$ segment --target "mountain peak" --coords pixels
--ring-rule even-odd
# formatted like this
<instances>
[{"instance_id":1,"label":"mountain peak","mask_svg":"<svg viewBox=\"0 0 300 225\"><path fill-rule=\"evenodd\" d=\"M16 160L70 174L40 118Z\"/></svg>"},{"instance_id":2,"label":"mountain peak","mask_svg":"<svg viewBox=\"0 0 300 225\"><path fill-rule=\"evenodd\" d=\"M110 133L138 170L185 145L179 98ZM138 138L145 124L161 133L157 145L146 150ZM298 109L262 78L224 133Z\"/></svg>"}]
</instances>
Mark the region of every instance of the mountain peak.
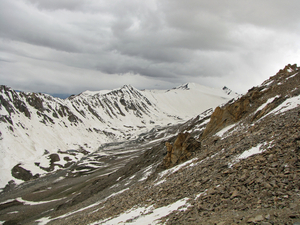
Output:
<instances>
[{"instance_id":1,"label":"mountain peak","mask_svg":"<svg viewBox=\"0 0 300 225\"><path fill-rule=\"evenodd\" d=\"M221 89L228 95L230 95L232 92L232 90L225 86Z\"/></svg>"},{"instance_id":2,"label":"mountain peak","mask_svg":"<svg viewBox=\"0 0 300 225\"><path fill-rule=\"evenodd\" d=\"M125 84L127 85L123 85L119 90L125 90L123 89L127 90L131 90L132 92L132 90L137 91L139 90L137 89L131 85L129 84Z\"/></svg>"},{"instance_id":3,"label":"mountain peak","mask_svg":"<svg viewBox=\"0 0 300 225\"><path fill-rule=\"evenodd\" d=\"M289 73L298 71L299 67L297 67L297 64L292 64L294 65L289 64L288 65L287 64L283 70L284 71Z\"/></svg>"},{"instance_id":4,"label":"mountain peak","mask_svg":"<svg viewBox=\"0 0 300 225\"><path fill-rule=\"evenodd\" d=\"M135 88L133 86L129 84L126 84L121 87L123 88Z\"/></svg>"},{"instance_id":5,"label":"mountain peak","mask_svg":"<svg viewBox=\"0 0 300 225\"><path fill-rule=\"evenodd\" d=\"M172 89L190 90L192 88L197 86L199 84L193 83L186 83L184 84L179 86Z\"/></svg>"},{"instance_id":6,"label":"mountain peak","mask_svg":"<svg viewBox=\"0 0 300 225\"><path fill-rule=\"evenodd\" d=\"M189 86L191 85L188 83L185 84L181 85L175 88L175 89L179 89L188 90L191 88Z\"/></svg>"},{"instance_id":7,"label":"mountain peak","mask_svg":"<svg viewBox=\"0 0 300 225\"><path fill-rule=\"evenodd\" d=\"M273 86L280 85L287 82L290 78L292 78L298 74L300 70L300 68L296 66L298 65L296 64L292 64L294 65L289 64L284 67L284 68L279 70L276 74L277 75L272 76L267 80L262 83L261 86L265 86L268 87Z\"/></svg>"}]
</instances>

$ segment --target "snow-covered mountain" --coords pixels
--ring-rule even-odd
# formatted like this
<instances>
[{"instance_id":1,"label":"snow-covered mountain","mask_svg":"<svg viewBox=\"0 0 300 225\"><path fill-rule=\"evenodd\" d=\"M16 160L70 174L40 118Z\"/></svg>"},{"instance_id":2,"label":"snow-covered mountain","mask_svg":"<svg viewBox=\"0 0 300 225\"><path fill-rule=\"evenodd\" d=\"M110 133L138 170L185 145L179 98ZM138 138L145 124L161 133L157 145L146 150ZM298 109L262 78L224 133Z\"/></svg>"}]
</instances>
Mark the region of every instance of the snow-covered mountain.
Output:
<instances>
[{"instance_id":1,"label":"snow-covered mountain","mask_svg":"<svg viewBox=\"0 0 300 225\"><path fill-rule=\"evenodd\" d=\"M245 224L299 224L300 220L299 190L300 184L300 69L296 64L287 66L262 84L252 88L245 94L214 109L209 109L183 123L154 127L149 131L123 141L107 143L92 153L71 150L57 153L47 154L51 160L51 167L59 167L64 160L71 162L73 158L86 154L76 163L38 178L29 180L19 185L8 184L0 194L0 224L37 224L41 225L96 224ZM26 176L26 171L17 166L12 171L18 177L21 173ZM187 90L186 86L169 91ZM85 93L91 95L96 93Z\"/></svg>"},{"instance_id":2,"label":"snow-covered mountain","mask_svg":"<svg viewBox=\"0 0 300 225\"><path fill-rule=\"evenodd\" d=\"M97 150L100 145L113 142L136 139L138 135L149 131L154 128L180 123L199 114L209 108L213 108L237 96L226 91L205 87L197 84L189 83L170 90L148 90L140 91L129 85L126 85L119 89L102 91L86 91L78 95L74 95L64 100L40 93L30 93L18 92L6 86L0 86L0 132L1 137L0 154L1 175L0 187L4 186L8 181L17 177L29 180L32 176L66 167L77 161L87 153ZM57 157L66 159L57 163ZM10 172L14 168L13 173Z\"/></svg>"},{"instance_id":3,"label":"snow-covered mountain","mask_svg":"<svg viewBox=\"0 0 300 225\"><path fill-rule=\"evenodd\" d=\"M163 111L169 114L177 115L185 120L198 115L204 111L210 108L214 108L219 105L226 102L231 99L236 97L239 95L236 93L228 93L229 88L217 89L211 88L194 83L188 83L172 89L167 91L153 90L145 90L143 93L150 101L155 103L155 105Z\"/></svg>"}]
</instances>

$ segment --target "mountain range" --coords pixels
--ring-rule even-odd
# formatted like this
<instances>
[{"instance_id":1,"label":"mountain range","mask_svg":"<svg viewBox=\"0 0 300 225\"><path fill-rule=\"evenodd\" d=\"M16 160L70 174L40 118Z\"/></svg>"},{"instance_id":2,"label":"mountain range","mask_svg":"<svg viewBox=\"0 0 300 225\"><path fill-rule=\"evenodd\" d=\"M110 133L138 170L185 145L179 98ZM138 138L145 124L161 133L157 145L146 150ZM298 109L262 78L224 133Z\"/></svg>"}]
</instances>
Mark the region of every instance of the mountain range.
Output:
<instances>
[{"instance_id":1,"label":"mountain range","mask_svg":"<svg viewBox=\"0 0 300 225\"><path fill-rule=\"evenodd\" d=\"M12 173L7 179L13 179L5 186L0 194L0 221L4 224L179 224L215 224L219 225L236 224L291 224L296 225L300 223L300 84L300 68L290 64L258 86L252 88L244 95L235 94L227 88L216 90L194 84L186 84L170 90L139 91L130 86L111 91L87 92L63 100L40 94L16 92L4 86L1 87L1 158L6 157L6 161L1 162L3 174ZM60 142L69 144L56 144Z\"/></svg>"},{"instance_id":2,"label":"mountain range","mask_svg":"<svg viewBox=\"0 0 300 225\"><path fill-rule=\"evenodd\" d=\"M189 83L170 90L138 90L130 85L126 85L119 89L98 91L86 91L78 95L73 95L64 100L40 93L30 93L18 92L6 86L0 86L1 113L0 126L1 138L0 161L2 172L0 186L4 187L13 178L18 184L20 179L27 180L31 178L60 168L69 166L72 162L76 162L84 155L95 151L103 144L120 141L137 139L140 134L145 133L153 129L173 124L181 123L209 108L213 108L237 96L226 88L220 90L206 87L197 84ZM72 155L68 156L68 160L63 161L57 166L51 167L51 154L66 154L66 151L76 152L76 156ZM11 172L14 167L18 169L22 168L26 178Z\"/></svg>"}]
</instances>

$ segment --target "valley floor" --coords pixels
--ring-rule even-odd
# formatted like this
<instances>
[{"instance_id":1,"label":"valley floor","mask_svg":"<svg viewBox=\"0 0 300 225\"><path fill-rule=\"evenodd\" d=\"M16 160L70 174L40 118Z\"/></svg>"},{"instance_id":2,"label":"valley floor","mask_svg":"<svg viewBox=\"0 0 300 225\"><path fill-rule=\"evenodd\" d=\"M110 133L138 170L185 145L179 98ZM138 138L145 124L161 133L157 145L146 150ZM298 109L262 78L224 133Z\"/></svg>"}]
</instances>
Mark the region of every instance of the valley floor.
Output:
<instances>
[{"instance_id":1,"label":"valley floor","mask_svg":"<svg viewBox=\"0 0 300 225\"><path fill-rule=\"evenodd\" d=\"M164 157L164 140L146 144L128 143L121 143L109 146L104 151L108 156L110 151L118 151L122 155L114 154L114 159L107 157L104 162L111 165L94 171L84 176L77 175L65 170L21 185L14 192L2 194L0 206L0 220L13 222L22 221L21 224L159 224L290 224L300 223L300 166L299 162L300 140L300 130L299 109L287 111L284 115L270 116L263 120L245 127L244 123L239 123L224 131L221 137L213 136L204 140L200 151L196 152L192 159L167 170L162 170L158 164ZM130 161L122 160L127 157L136 159ZM241 157L246 152L248 157ZM174 137L168 140L174 141Z\"/></svg>"}]
</instances>

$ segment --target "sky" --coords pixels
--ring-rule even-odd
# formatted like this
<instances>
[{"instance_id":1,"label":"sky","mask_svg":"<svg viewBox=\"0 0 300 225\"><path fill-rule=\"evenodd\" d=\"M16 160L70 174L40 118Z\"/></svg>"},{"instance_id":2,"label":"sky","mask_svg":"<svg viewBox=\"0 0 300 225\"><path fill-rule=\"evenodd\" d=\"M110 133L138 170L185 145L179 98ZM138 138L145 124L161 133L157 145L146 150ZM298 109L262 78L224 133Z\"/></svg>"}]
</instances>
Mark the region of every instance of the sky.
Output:
<instances>
[{"instance_id":1,"label":"sky","mask_svg":"<svg viewBox=\"0 0 300 225\"><path fill-rule=\"evenodd\" d=\"M220 88L226 86L239 93L244 93L252 87L258 85L289 63L300 63L300 0L294 0L178 0L31 0L0 0L0 84L24 91L67 94L76 94L86 90L96 91L118 88L126 84L130 84L139 89L169 89L188 82L192 82L212 87Z\"/></svg>"}]
</instances>

